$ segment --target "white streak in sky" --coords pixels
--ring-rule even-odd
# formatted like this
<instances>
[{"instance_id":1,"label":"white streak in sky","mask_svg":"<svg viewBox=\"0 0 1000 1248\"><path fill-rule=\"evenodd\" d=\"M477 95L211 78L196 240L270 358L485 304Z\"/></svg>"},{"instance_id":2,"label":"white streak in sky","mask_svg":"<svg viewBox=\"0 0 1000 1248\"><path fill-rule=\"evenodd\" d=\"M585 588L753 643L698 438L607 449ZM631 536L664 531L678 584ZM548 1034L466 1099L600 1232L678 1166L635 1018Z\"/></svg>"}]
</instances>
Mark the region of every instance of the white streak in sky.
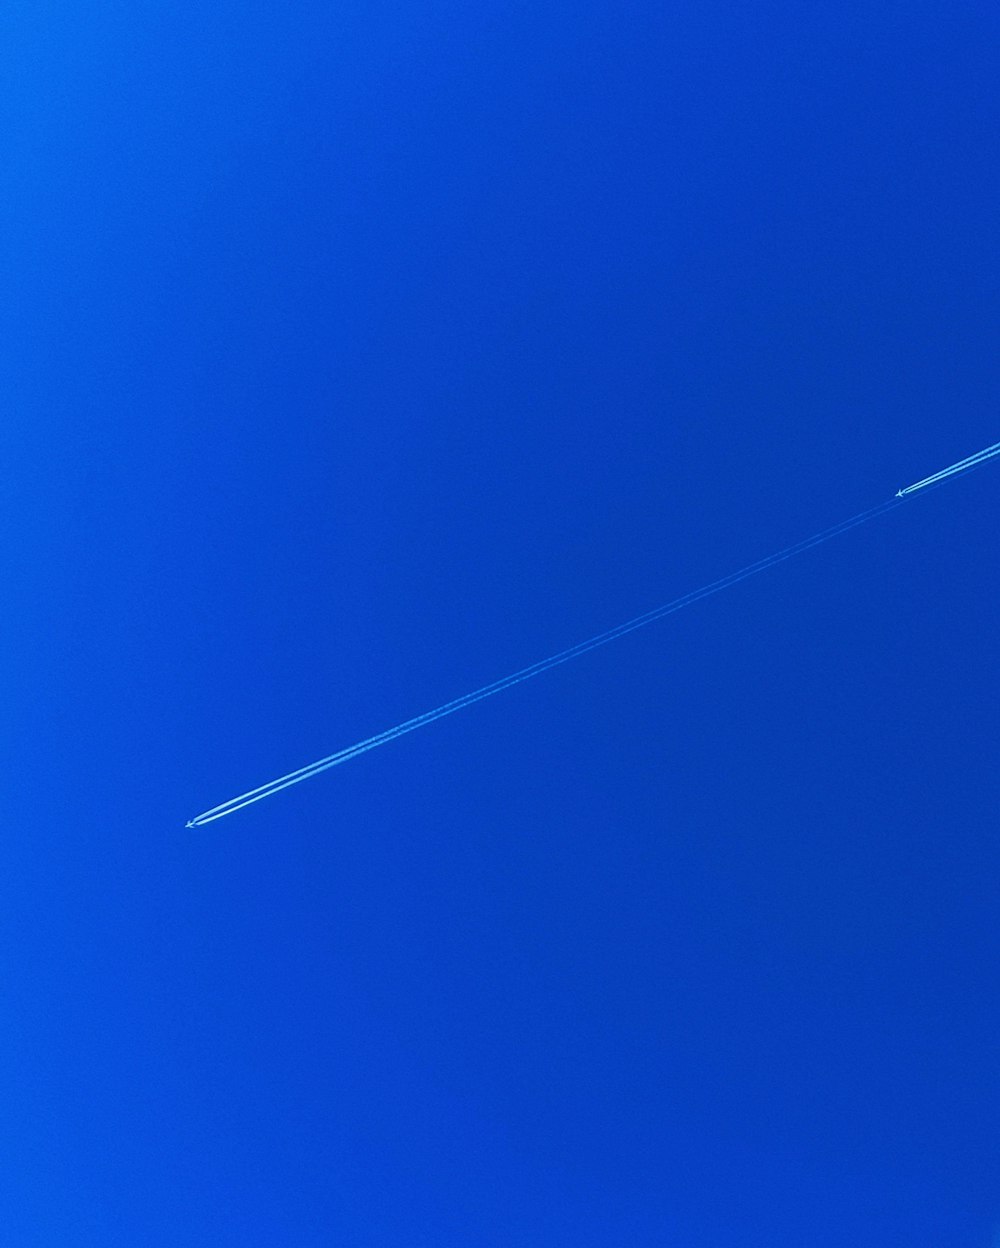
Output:
<instances>
[{"instance_id":1,"label":"white streak in sky","mask_svg":"<svg viewBox=\"0 0 1000 1248\"><path fill-rule=\"evenodd\" d=\"M1000 442L937 473L900 490L894 498L659 607L425 713L231 799L198 815L187 823L188 828L203 826L300 783L333 767L550 670L730 587L871 520L900 505L905 497L973 468L1000 454Z\"/></svg>"},{"instance_id":2,"label":"white streak in sky","mask_svg":"<svg viewBox=\"0 0 1000 1248\"><path fill-rule=\"evenodd\" d=\"M974 455L968 457L934 474L898 491L896 497L900 498L905 497L925 488L943 481L952 476L978 466L992 458L1000 454L1000 443L997 443Z\"/></svg>"}]
</instances>

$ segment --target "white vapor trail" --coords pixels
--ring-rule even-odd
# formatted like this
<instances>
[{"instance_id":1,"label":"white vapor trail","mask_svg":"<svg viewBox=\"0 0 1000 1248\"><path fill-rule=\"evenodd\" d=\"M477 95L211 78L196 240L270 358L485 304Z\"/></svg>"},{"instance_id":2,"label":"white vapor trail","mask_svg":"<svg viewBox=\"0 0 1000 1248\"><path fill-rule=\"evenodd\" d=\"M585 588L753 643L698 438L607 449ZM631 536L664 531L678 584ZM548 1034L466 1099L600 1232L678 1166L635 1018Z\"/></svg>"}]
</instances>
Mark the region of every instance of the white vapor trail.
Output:
<instances>
[{"instance_id":1,"label":"white vapor trail","mask_svg":"<svg viewBox=\"0 0 1000 1248\"><path fill-rule=\"evenodd\" d=\"M941 482L952 476L976 467L1000 454L1000 443L997 443L938 472L898 491L896 497L901 499L922 489Z\"/></svg>"},{"instance_id":2,"label":"white vapor trail","mask_svg":"<svg viewBox=\"0 0 1000 1248\"><path fill-rule=\"evenodd\" d=\"M300 783L331 768L552 669L724 590L875 518L902 504L905 497L1000 455L1000 442L983 451L899 491L894 498L650 611L420 715L233 798L198 815L187 823L188 828L201 827Z\"/></svg>"}]
</instances>

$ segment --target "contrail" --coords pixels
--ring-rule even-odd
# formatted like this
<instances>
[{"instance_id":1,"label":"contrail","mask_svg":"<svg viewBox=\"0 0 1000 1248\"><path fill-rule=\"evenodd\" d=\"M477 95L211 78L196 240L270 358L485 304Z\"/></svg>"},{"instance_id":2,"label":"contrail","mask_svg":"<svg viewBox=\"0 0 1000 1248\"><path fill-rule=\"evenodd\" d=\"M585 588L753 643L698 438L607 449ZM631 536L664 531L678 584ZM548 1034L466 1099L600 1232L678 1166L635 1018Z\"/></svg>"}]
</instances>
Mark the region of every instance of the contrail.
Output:
<instances>
[{"instance_id":1,"label":"contrail","mask_svg":"<svg viewBox=\"0 0 1000 1248\"><path fill-rule=\"evenodd\" d=\"M898 491L896 497L903 498L929 486L939 483L954 475L964 472L978 466L992 458L1000 454L1000 443L997 443L926 478Z\"/></svg>"},{"instance_id":2,"label":"contrail","mask_svg":"<svg viewBox=\"0 0 1000 1248\"><path fill-rule=\"evenodd\" d=\"M974 455L898 491L894 498L641 615L429 711L260 786L201 813L187 823L187 828L200 827L262 800L351 759L552 669L724 590L875 518L901 505L906 497L979 465L1000 454L1000 442Z\"/></svg>"}]
</instances>

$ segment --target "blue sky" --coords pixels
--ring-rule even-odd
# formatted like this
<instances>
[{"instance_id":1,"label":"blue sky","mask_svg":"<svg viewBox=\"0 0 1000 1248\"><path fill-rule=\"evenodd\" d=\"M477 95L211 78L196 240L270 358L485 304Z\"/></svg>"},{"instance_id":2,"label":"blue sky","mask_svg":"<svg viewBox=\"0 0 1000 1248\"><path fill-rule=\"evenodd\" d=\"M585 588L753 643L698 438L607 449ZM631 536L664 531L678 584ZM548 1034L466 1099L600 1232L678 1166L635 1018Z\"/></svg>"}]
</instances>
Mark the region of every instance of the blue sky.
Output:
<instances>
[{"instance_id":1,"label":"blue sky","mask_svg":"<svg viewBox=\"0 0 1000 1248\"><path fill-rule=\"evenodd\" d=\"M997 1175L997 610L1000 471L991 465L671 619L196 833L183 826L198 811L620 622L851 515L998 439L997 17L984 4L493 4L173 5L10 5L2 20L4 492L3 1034L3 1226L12 1245L656 1246L990 1248L1000 1215Z\"/></svg>"}]
</instances>

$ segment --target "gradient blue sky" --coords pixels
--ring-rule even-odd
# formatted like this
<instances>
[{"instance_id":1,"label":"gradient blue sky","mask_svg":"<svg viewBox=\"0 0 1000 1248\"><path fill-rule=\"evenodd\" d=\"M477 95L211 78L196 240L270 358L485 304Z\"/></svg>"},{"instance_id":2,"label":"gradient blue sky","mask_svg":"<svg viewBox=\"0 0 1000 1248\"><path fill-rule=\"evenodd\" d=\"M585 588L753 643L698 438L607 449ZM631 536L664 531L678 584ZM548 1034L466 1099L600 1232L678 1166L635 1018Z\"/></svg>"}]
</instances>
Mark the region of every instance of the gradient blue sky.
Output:
<instances>
[{"instance_id":1,"label":"gradient blue sky","mask_svg":"<svg viewBox=\"0 0 1000 1248\"><path fill-rule=\"evenodd\" d=\"M848 516L1000 437L997 121L1000 19L985 3L585 3L61 3L6 5L0 24L2 118L4 697L2 1126L4 1243L22 1246L609 1248L989 1248L1000 1217L997 609L1000 470L990 466L681 615L195 834L183 822L203 808L522 666Z\"/></svg>"}]
</instances>

